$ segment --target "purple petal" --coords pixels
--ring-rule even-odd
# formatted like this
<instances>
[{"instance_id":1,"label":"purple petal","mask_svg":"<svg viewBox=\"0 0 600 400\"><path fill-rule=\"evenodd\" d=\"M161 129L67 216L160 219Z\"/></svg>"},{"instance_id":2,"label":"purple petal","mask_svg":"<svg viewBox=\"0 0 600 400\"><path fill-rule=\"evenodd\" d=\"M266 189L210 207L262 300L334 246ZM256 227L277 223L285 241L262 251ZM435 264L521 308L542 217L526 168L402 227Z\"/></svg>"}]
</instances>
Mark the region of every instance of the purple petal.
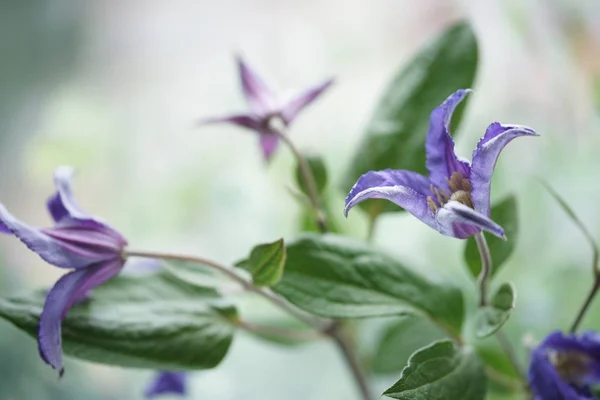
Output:
<instances>
[{"instance_id":1,"label":"purple petal","mask_svg":"<svg viewBox=\"0 0 600 400\"><path fill-rule=\"evenodd\" d=\"M498 123L493 123L487 129L485 134L478 144L473 153L471 172L471 183L473 188L471 194L474 207L483 214L490 215L490 194L491 182L494 169L498 157L503 148L513 139L520 136L540 136L532 129L524 126L512 125L502 125Z\"/></svg>"},{"instance_id":2,"label":"purple petal","mask_svg":"<svg viewBox=\"0 0 600 400\"><path fill-rule=\"evenodd\" d=\"M264 120L256 116L249 114L243 114L239 115L235 115L223 117L208 118L200 121L200 125L218 123L229 123L245 128L255 131L261 131L265 130L265 125Z\"/></svg>"},{"instance_id":3,"label":"purple petal","mask_svg":"<svg viewBox=\"0 0 600 400\"><path fill-rule=\"evenodd\" d=\"M48 293L40 319L38 334L38 343L40 355L45 362L50 365L62 375L64 370L62 362L61 327L62 321L73 304L87 295L89 291L118 274L122 266L122 261L115 261L73 271L63 276Z\"/></svg>"},{"instance_id":4,"label":"purple petal","mask_svg":"<svg viewBox=\"0 0 600 400\"><path fill-rule=\"evenodd\" d=\"M429 130L427 135L426 144L426 151L427 157L426 166L430 174L430 180L438 187L444 189L448 187L446 180L456 171L460 172L463 177L468 179L470 170L469 163L463 160L459 160L454 151L455 146L449 130L452 115L456 107L471 91L470 89L462 89L457 91L450 96L439 106L431 113Z\"/></svg>"},{"instance_id":5,"label":"purple petal","mask_svg":"<svg viewBox=\"0 0 600 400\"><path fill-rule=\"evenodd\" d=\"M430 184L429 180L425 177L415 172L409 171L388 169L381 171L370 171L360 177L349 193L345 200L345 206L344 213L346 216L351 208L364 200L371 198L380 198L389 200L400 206L431 227L436 228L436 224L432 212L427 204L427 198L430 194L429 190Z\"/></svg>"},{"instance_id":6,"label":"purple petal","mask_svg":"<svg viewBox=\"0 0 600 400\"><path fill-rule=\"evenodd\" d=\"M326 90L333 83L334 79L329 79L314 87L307 89L295 97L285 105L281 111L281 118L285 121L286 125L292 122L296 117L300 111L310 104Z\"/></svg>"},{"instance_id":7,"label":"purple petal","mask_svg":"<svg viewBox=\"0 0 600 400\"><path fill-rule=\"evenodd\" d=\"M186 393L186 373L182 372L176 372L162 371L157 374L145 391L145 398L152 398L164 394L179 395L184 396Z\"/></svg>"},{"instance_id":8,"label":"purple petal","mask_svg":"<svg viewBox=\"0 0 600 400\"><path fill-rule=\"evenodd\" d=\"M36 253L44 260L50 264L64 268L80 268L88 266L92 263L107 258L102 256L98 258L90 258L89 253L73 251L73 247L60 240L54 238L50 236L42 230L31 227L23 223L10 214L2 204L0 204L0 223L7 228L31 250ZM111 258L115 258L113 253Z\"/></svg>"},{"instance_id":9,"label":"purple petal","mask_svg":"<svg viewBox=\"0 0 600 400\"><path fill-rule=\"evenodd\" d=\"M532 352L530 365L528 375L528 379L532 390L537 398L545 400L583 400L585 397L580 397L576 391L568 383L564 382L549 360L545 349L538 347Z\"/></svg>"},{"instance_id":10,"label":"purple petal","mask_svg":"<svg viewBox=\"0 0 600 400\"><path fill-rule=\"evenodd\" d=\"M238 65L243 92L248 102L253 113L260 115L265 115L270 113L275 110L277 102L274 95L261 78L254 70L239 57L238 58Z\"/></svg>"},{"instance_id":11,"label":"purple petal","mask_svg":"<svg viewBox=\"0 0 600 400\"><path fill-rule=\"evenodd\" d=\"M265 160L269 161L277 147L279 143L279 139L276 135L272 134L260 134L259 138L260 144L261 149Z\"/></svg>"},{"instance_id":12,"label":"purple petal","mask_svg":"<svg viewBox=\"0 0 600 400\"><path fill-rule=\"evenodd\" d=\"M452 200L436 211L435 218L438 224L437 228L442 234L463 239L473 235L480 230L485 230L500 238L505 239L504 231L502 227L497 224L487 216L457 201ZM466 225L472 228L468 229L460 225Z\"/></svg>"},{"instance_id":13,"label":"purple petal","mask_svg":"<svg viewBox=\"0 0 600 400\"><path fill-rule=\"evenodd\" d=\"M67 216L76 219L86 220L94 218L81 209L75 200L72 191L71 184L71 180L74 172L73 168L66 166L57 167L54 173L54 182L57 192L47 200L47 206L55 222L58 222Z\"/></svg>"}]
</instances>

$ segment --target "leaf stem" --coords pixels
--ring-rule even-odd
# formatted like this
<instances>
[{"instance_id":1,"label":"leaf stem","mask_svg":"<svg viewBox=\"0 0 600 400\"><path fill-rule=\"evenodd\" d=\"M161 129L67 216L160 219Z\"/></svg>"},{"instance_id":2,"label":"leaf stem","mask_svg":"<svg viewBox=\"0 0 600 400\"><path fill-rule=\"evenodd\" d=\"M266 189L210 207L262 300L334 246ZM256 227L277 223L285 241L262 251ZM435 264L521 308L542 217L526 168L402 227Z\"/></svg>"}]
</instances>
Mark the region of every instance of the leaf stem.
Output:
<instances>
[{"instance_id":1,"label":"leaf stem","mask_svg":"<svg viewBox=\"0 0 600 400\"><path fill-rule=\"evenodd\" d=\"M487 289L492 270L492 258L483 232L480 232L474 236L477 244L481 259L482 266L480 274L477 281L479 288L479 306L484 308L487 304ZM499 330L494 334L499 342L499 343L512 365L515 371L522 377L523 381L526 381L526 376L517 357L515 349L510 341L503 332Z\"/></svg>"},{"instance_id":2,"label":"leaf stem","mask_svg":"<svg viewBox=\"0 0 600 400\"><path fill-rule=\"evenodd\" d=\"M281 338L285 338L298 341L309 341L318 339L324 337L321 331L310 331L287 329L263 325L259 325L238 319L235 322L237 326L249 332L266 336L276 336Z\"/></svg>"},{"instance_id":3,"label":"leaf stem","mask_svg":"<svg viewBox=\"0 0 600 400\"><path fill-rule=\"evenodd\" d=\"M238 283L246 290L254 293L266 299L284 311L288 313L304 323L319 330L324 329L327 325L321 319L317 319L299 310L279 296L267 289L255 286L251 282L239 275L233 270L209 259L195 256L161 252L130 250L126 250L125 257L139 257L179 261L191 262L204 265L222 273L232 280Z\"/></svg>"},{"instance_id":4,"label":"leaf stem","mask_svg":"<svg viewBox=\"0 0 600 400\"><path fill-rule=\"evenodd\" d=\"M474 236L481 259L481 270L477 280L478 285L479 289L479 306L482 307L487 304L487 292L488 282L491 275L492 269L492 261L490 252L485 238L483 232L480 232Z\"/></svg>"},{"instance_id":5,"label":"leaf stem","mask_svg":"<svg viewBox=\"0 0 600 400\"><path fill-rule=\"evenodd\" d=\"M320 318L305 313L289 303L286 300L267 289L255 286L251 282L239 275L233 270L214 261L201 257L162 252L127 250L124 253L124 257L138 257L180 261L191 262L204 265L222 273L232 280L238 283L246 290L261 296L269 301L273 304L319 332L331 338L342 353L345 361L352 373L355 381L360 389L363 400L374 400L368 387L367 380L362 370L351 345L342 330L340 321ZM256 326L251 326L245 323L243 327L247 329L252 329Z\"/></svg>"},{"instance_id":6,"label":"leaf stem","mask_svg":"<svg viewBox=\"0 0 600 400\"><path fill-rule=\"evenodd\" d=\"M275 130L275 134L288 146L293 153L297 161L300 172L305 183L310 201L315 213L315 221L321 233L325 233L329 231L326 219L326 214L323 209L316 182L313 174L306 160L294 144L283 130Z\"/></svg>"},{"instance_id":7,"label":"leaf stem","mask_svg":"<svg viewBox=\"0 0 600 400\"><path fill-rule=\"evenodd\" d=\"M573 323L570 328L570 333L574 333L578 328L585 314L589 308L598 291L600 288L600 274L595 273L594 283L590 291L578 313ZM597 268L595 265L595 271Z\"/></svg>"}]
</instances>

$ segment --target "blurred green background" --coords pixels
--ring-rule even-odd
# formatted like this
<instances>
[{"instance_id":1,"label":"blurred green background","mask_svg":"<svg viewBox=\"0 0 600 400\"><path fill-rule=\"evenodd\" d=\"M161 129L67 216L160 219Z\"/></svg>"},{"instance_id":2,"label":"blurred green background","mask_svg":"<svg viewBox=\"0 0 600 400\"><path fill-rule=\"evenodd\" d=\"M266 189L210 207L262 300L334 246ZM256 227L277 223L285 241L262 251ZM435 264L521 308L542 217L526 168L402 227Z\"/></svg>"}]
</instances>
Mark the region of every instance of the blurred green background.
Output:
<instances>
[{"instance_id":1,"label":"blurred green background","mask_svg":"<svg viewBox=\"0 0 600 400\"><path fill-rule=\"evenodd\" d=\"M496 121L533 126L543 137L513 142L501 156L494 179L493 198L497 200L512 192L518 196L521 229L517 249L496 279L514 281L518 294L517 308L506 328L517 345L529 336L538 339L550 330L568 327L590 284L591 252L579 232L534 178L543 177L568 201L595 236L600 239L600 5L595 0L520 0L500 1L320 0L126 1L31 0L26 2L0 2L0 199L17 216L36 226L50 223L43 203L52 190L51 174L56 165L68 164L77 167L76 195L85 209L110 221L126 235L132 247L197 253L227 263L243 258L254 244L294 235L302 221L300 211L287 189L293 178L292 155L283 148L268 167L262 161L253 134L223 126L195 128L198 118L244 110L233 57L237 51L280 88L298 89L332 75L338 78L334 87L300 117L290 132L299 147L324 154L334 189L360 139L365 124L387 82L420 46L455 20L469 18L479 38L480 62L475 92L458 135L457 152L467 157L489 123ZM239 334L221 367L194 375L191 399L354 399L354 389L334 348L326 342L296 347L276 347ZM151 372L119 369L68 360L66 376L58 383L55 373L38 359L35 342L2 320L0 326L0 399L138 399ZM374 238L377 244L415 268L460 282L468 289L471 284L461 257L464 242L444 237L406 214L392 213L381 218ZM62 271L45 264L13 238L0 239L2 295L52 284ZM339 223L344 231L359 238L367 235L365 218L357 211ZM600 330L600 304L594 305L583 326ZM374 323L362 330L365 350L379 338ZM381 391L395 381L397 373L376 379ZM344 190L331 194L341 213Z\"/></svg>"}]
</instances>

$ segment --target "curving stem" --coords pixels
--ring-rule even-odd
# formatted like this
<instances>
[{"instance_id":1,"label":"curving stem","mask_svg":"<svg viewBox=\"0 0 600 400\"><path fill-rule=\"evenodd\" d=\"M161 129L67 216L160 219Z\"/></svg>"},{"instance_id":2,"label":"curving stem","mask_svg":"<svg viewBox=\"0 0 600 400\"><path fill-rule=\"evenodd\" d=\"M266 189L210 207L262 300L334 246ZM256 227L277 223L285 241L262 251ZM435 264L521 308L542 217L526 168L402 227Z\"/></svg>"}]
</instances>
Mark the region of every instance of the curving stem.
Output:
<instances>
[{"instance_id":1,"label":"curving stem","mask_svg":"<svg viewBox=\"0 0 600 400\"><path fill-rule=\"evenodd\" d=\"M487 304L487 289L492 270L492 261L488 246L485 238L483 232L480 232L474 236L481 259L481 271L478 277L477 281L479 289L479 306L482 307Z\"/></svg>"}]
</instances>

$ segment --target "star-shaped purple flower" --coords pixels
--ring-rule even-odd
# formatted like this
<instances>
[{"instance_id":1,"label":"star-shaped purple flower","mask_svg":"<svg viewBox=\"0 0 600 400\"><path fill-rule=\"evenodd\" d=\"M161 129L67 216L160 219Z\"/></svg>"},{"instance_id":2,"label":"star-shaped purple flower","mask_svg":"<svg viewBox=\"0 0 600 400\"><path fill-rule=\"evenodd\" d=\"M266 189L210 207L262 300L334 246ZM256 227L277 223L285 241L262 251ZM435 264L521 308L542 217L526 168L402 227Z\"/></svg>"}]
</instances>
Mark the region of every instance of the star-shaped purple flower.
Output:
<instances>
[{"instance_id":1,"label":"star-shaped purple flower","mask_svg":"<svg viewBox=\"0 0 600 400\"><path fill-rule=\"evenodd\" d=\"M112 278L119 273L124 264L123 249L127 243L122 235L102 221L88 214L79 207L72 194L70 182L73 171L71 167L60 167L55 170L54 181L57 192L47 200L47 207L54 221L54 226L50 228L33 228L15 218L0 203L0 232L13 234L31 250L36 253L45 261L58 267L73 270L60 278L53 288L48 292L39 323L38 339L39 351L42 359L62 375L63 371L61 336L61 322L73 304L85 298L92 289Z\"/></svg>"},{"instance_id":2,"label":"star-shaped purple flower","mask_svg":"<svg viewBox=\"0 0 600 400\"><path fill-rule=\"evenodd\" d=\"M493 171L498 157L503 148L513 139L520 136L538 136L531 128L515 125L502 125L496 122L491 124L473 152L472 163L457 157L449 130L452 115L455 108L472 90L464 89L454 93L432 112L426 142L426 146L428 177L412 171L387 169L382 171L370 171L361 176L350 191L345 201L345 215L357 204L369 198L382 198L393 202L408 211L429 226L446 235L462 239L477 234L482 229L504 239L504 229L490 219L490 189Z\"/></svg>"},{"instance_id":3,"label":"star-shaped purple flower","mask_svg":"<svg viewBox=\"0 0 600 400\"><path fill-rule=\"evenodd\" d=\"M238 63L242 89L250 108L250 113L240 114L204 120L203 123L211 123L228 122L254 131L259 134L260 145L265 159L269 160L277 147L279 140L277 133L282 133L279 123L287 128L303 109L310 104L333 83L333 79L329 79L317 85L306 90L286 101L269 88L265 82L254 70L238 57Z\"/></svg>"},{"instance_id":4,"label":"star-shaped purple flower","mask_svg":"<svg viewBox=\"0 0 600 400\"><path fill-rule=\"evenodd\" d=\"M152 398L163 395L174 395L185 396L187 391L186 388L186 382L187 374L183 372L161 371L156 375L147 388L145 392L145 398Z\"/></svg>"},{"instance_id":5,"label":"star-shaped purple flower","mask_svg":"<svg viewBox=\"0 0 600 400\"><path fill-rule=\"evenodd\" d=\"M544 340L532 353L528 376L529 383L536 400L584 400L597 399L590 390L590 385L600 383L600 334L589 331L578 336L574 334L566 335L558 331L550 334Z\"/></svg>"}]
</instances>

